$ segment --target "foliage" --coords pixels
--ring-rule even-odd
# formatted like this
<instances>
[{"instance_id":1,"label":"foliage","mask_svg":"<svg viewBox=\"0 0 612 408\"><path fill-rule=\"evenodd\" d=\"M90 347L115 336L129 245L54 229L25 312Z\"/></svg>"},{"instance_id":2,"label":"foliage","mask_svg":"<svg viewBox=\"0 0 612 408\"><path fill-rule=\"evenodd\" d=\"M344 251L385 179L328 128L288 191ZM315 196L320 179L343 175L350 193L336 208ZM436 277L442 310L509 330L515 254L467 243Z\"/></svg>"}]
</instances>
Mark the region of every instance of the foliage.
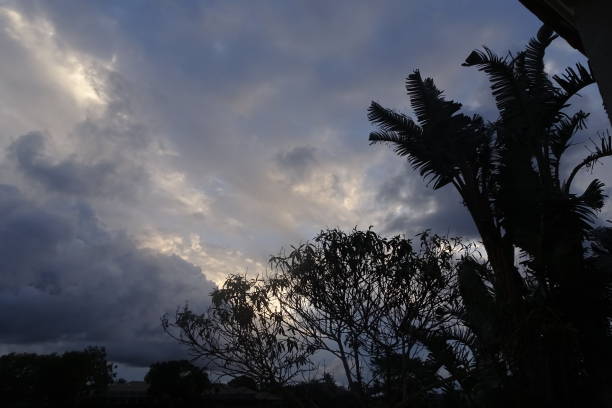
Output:
<instances>
[{"instance_id":1,"label":"foliage","mask_svg":"<svg viewBox=\"0 0 612 408\"><path fill-rule=\"evenodd\" d=\"M12 353L0 357L0 401L9 404L13 404L45 406L57 406L63 404L75 404L79 399L104 392L114 377L113 365L107 362L105 349L96 347L89 347L82 351L69 351L61 355L55 354L41 355L30 353Z\"/></svg>"},{"instance_id":2,"label":"foliage","mask_svg":"<svg viewBox=\"0 0 612 408\"><path fill-rule=\"evenodd\" d=\"M355 229L349 233L335 229L323 230L311 241L271 258L272 269L265 278L248 279L242 276L230 275L221 289L213 293L213 306L200 316L186 308L179 311L172 323L165 317L164 326L168 332L189 348L195 357L201 357L213 372L232 377L230 385L253 379L258 389L277 389L283 385L294 384L299 375L312 369L311 354L315 352L329 352L342 363L352 399L363 405L370 398L372 382L378 382L397 391L404 401L415 401L412 394L415 378L414 368L417 361L424 365L423 343L416 332L444 328L457 323L452 313L461 307L456 283L457 261L461 256L472 252L457 239L449 239L427 233L420 234L414 243L400 236L385 239L371 230L362 231ZM322 403L323 395L308 396L311 389L330 390L329 402L341 394L328 375L324 384L284 388ZM432 364L431 380L422 394L429 395L450 381L438 374ZM399 355L409 358L389 371L379 362L388 361Z\"/></svg>"},{"instance_id":3,"label":"foliage","mask_svg":"<svg viewBox=\"0 0 612 408\"><path fill-rule=\"evenodd\" d=\"M430 78L422 78L419 70L408 76L406 86L417 120L372 103L368 118L379 127L369 136L372 143L389 143L436 189L452 185L459 193L480 234L487 258L458 240L422 233L418 245L402 237L383 238L373 231L327 229L310 241L270 258L271 272L262 279L230 275L221 289L214 291L212 308L200 316L186 307L178 311L172 323L165 316L163 328L219 373L239 380L252 377L258 388L284 390L291 406L332 406L351 400L350 405L483 407L488 406L578 406L586 394L601 406L610 406L612 384L607 372L611 362L610 323L612 307L612 229L593 228L596 213L604 205L603 183L595 179L580 193L574 193L572 183L580 170L591 168L598 160L612 155L612 139L608 136L595 143L591 153L568 172L562 160L576 133L585 127L588 114L581 111L569 113L569 100L594 80L588 70L580 64L551 79L544 71L544 52L557 36L544 26L521 53L500 57L487 48L470 53L464 65L476 67L488 75L500 117L493 122L460 113L461 104L446 100ZM311 357L314 352L329 352L341 362L349 389L347 393L331 381L295 382L299 375L312 368Z\"/></svg>"},{"instance_id":4,"label":"foliage","mask_svg":"<svg viewBox=\"0 0 612 408\"><path fill-rule=\"evenodd\" d=\"M251 377L244 375L233 378L234 379L229 380L228 385L235 387L245 388L256 391L257 389L257 383Z\"/></svg>"},{"instance_id":5,"label":"foliage","mask_svg":"<svg viewBox=\"0 0 612 408\"><path fill-rule=\"evenodd\" d=\"M332 353L342 364L349 389L364 398L372 378L371 356L390 356L400 354L415 358L421 353L421 345L407 327L425 328L443 324L445 318L436 316L443 307L452 308L457 295L452 289L451 281L454 275L454 258L461 249L458 242L425 233L420 236L420 249L416 250L410 241L401 237L383 238L370 229L364 232L356 229L347 234L335 228L321 232L313 241L294 248L290 253L271 258L274 273L269 277L268 282L279 304L291 333L299 336L302 341L314 349ZM399 388L405 390L410 368L406 364L401 369Z\"/></svg>"},{"instance_id":6,"label":"foliage","mask_svg":"<svg viewBox=\"0 0 612 408\"><path fill-rule=\"evenodd\" d=\"M393 405L399 401L406 405L415 407L426 406L437 396L435 390L442 382L437 372L438 367L433 361L399 354L391 354L373 357L373 366L377 380L374 385L372 392L381 395L381 401L387 406Z\"/></svg>"},{"instance_id":7,"label":"foliage","mask_svg":"<svg viewBox=\"0 0 612 408\"><path fill-rule=\"evenodd\" d=\"M308 408L312 407L323 408L335 408L343 406L359 406L360 402L354 394L343 388L336 385L329 375L325 374L322 378L295 384L285 388L283 394L288 407L293 408Z\"/></svg>"},{"instance_id":8,"label":"foliage","mask_svg":"<svg viewBox=\"0 0 612 408\"><path fill-rule=\"evenodd\" d=\"M187 401L199 398L201 394L210 384L207 374L202 370L186 360L158 362L151 365L149 370L145 377L145 382L149 383L149 393L154 396L159 397L167 396L168 397Z\"/></svg>"},{"instance_id":9,"label":"foliage","mask_svg":"<svg viewBox=\"0 0 612 408\"><path fill-rule=\"evenodd\" d=\"M288 383L301 373L310 369L308 358L313 350L301 344L293 337L285 333L282 314L275 309L269 291L260 279L250 279L237 275L230 275L221 289L215 290L212 294L212 305L204 314L196 314L186 306L177 312L172 323L166 315L162 320L163 326L167 333L189 348L194 357L200 359L214 372L233 378L240 376L251 376L261 388L274 387Z\"/></svg>"},{"instance_id":10,"label":"foliage","mask_svg":"<svg viewBox=\"0 0 612 408\"><path fill-rule=\"evenodd\" d=\"M489 267L466 259L458 276L463 302L463 312L457 316L461 334L427 332L422 334L432 355L436 354L447 370L466 369L467 362L459 358L462 352L469 356L477 369L473 375L463 375L474 384L461 383L481 403L507 403L578 404L582 394L591 395L602 404L607 397L601 392L610 386L605 371L611 362L609 328L610 310L609 295L610 278L595 271L585 259L585 239L589 237L596 213L604 204L603 183L595 178L582 193L572 193L572 183L577 172L612 154L610 136L602 137L592 152L564 177L563 157L574 135L584 127L588 114L581 111L568 113L569 100L594 80L587 68L579 64L550 79L544 71L544 50L557 36L544 26L519 54L500 57L487 48L470 53L463 65L476 67L488 75L500 117L490 124L478 115L468 116L459 112L461 104L446 100L430 78L423 79L419 70L408 76L406 87L416 116L416 121L372 102L368 118L380 128L369 135L372 143L390 143L436 190L450 184L458 191L478 230L487 254ZM446 340L462 337L463 347L456 348ZM515 250L521 251L521 265L515 264Z\"/></svg>"}]
</instances>

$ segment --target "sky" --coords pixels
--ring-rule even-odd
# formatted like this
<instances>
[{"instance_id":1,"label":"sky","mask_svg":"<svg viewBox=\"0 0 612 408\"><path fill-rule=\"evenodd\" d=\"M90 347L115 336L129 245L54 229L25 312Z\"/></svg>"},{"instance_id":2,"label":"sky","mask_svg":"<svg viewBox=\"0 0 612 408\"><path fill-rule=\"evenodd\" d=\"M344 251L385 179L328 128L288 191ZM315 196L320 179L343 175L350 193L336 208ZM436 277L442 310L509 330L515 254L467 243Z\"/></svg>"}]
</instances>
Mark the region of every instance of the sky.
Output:
<instances>
[{"instance_id":1,"label":"sky","mask_svg":"<svg viewBox=\"0 0 612 408\"><path fill-rule=\"evenodd\" d=\"M137 377L152 362L186 357L184 350L162 332L160 318L185 304L202 312L209 303L209 293L230 273L256 274L265 271L269 256L314 237L322 228L373 228L384 235L403 234L409 237L425 229L476 239L474 227L454 190L431 191L400 157L384 146L368 146L367 108L372 100L410 114L409 102L403 86L406 76L416 69L433 78L448 97L463 102L463 111L495 119L496 113L485 76L460 65L471 50L486 45L500 53L521 49L541 25L517 0L395 0L367 1L280 0L244 1L96 0L0 1L0 352L60 352L92 345L105 346L110 359L120 365L119 375ZM575 104L591 113L589 127L577 140L588 140L609 128L596 87L590 87ZM584 57L560 39L553 43L546 60L547 71L554 74ZM612 184L609 169L599 168L577 180L577 190L593 175ZM579 144L570 151L569 162L586 154ZM605 207L601 219L612 218L609 205Z\"/></svg>"}]
</instances>

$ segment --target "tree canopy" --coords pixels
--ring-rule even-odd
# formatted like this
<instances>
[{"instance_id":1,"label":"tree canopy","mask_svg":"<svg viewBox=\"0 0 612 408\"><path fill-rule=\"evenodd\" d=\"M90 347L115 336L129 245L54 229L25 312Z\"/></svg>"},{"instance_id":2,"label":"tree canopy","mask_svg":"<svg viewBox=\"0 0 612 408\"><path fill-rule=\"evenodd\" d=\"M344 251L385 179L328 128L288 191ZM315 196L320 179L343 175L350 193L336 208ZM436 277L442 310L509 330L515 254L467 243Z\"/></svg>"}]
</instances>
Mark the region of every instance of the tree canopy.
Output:
<instances>
[{"instance_id":1,"label":"tree canopy","mask_svg":"<svg viewBox=\"0 0 612 408\"><path fill-rule=\"evenodd\" d=\"M545 404L579 402L581 392L596 395L601 403L608 398L603 391L609 386L605 371L610 362L610 278L609 273L586 263L585 241L591 237L596 213L604 204L604 183L594 178L582 192L574 193L572 183L578 171L593 166L598 160L612 155L612 140L610 136L601 137L588 155L566 174L562 160L576 133L584 128L588 114L582 111L570 112L570 99L595 81L588 69L580 64L550 78L544 70L544 51L557 36L544 26L522 52L502 58L488 48L471 52L463 65L477 68L489 77L499 116L494 122L488 122L478 115L468 116L459 112L462 104L446 100L431 78L423 78L418 70L408 76L406 87L417 121L373 102L369 110L369 119L380 128L370 134L370 143L390 143L436 190L450 184L458 191L480 234L492 272L489 289L476 272L478 265L465 264L463 286L474 294L463 293L463 300L487 309L478 320L487 324L491 337L488 347L506 362L510 377L500 387L506 386L508 395L516 395L515 389L524 389L529 397ZM522 260L518 265L515 261L515 250L520 251Z\"/></svg>"},{"instance_id":2,"label":"tree canopy","mask_svg":"<svg viewBox=\"0 0 612 408\"><path fill-rule=\"evenodd\" d=\"M145 377L145 381L149 384L149 393L154 396L159 397L168 397L185 401L189 401L198 399L202 393L210 384L207 373L186 360L170 361L158 362L151 365L149 370Z\"/></svg>"},{"instance_id":3,"label":"tree canopy","mask_svg":"<svg viewBox=\"0 0 612 408\"><path fill-rule=\"evenodd\" d=\"M103 393L115 377L113 365L106 360L106 353L103 348L89 347L82 351L69 351L60 355L56 354L41 355L32 353L13 353L0 356L0 401L9 404L23 403L39 406L57 406L74 404L81 399L93 395Z\"/></svg>"},{"instance_id":4,"label":"tree canopy","mask_svg":"<svg viewBox=\"0 0 612 408\"><path fill-rule=\"evenodd\" d=\"M221 288L212 292L212 306L202 314L195 313L186 306L176 314L172 320L166 315L163 319L163 326L167 333L188 347L193 356L202 360L213 372L233 378L240 376L250 376L263 388L286 384L305 370L309 369L309 356L313 350L297 341L284 331L282 314L275 309L268 289L259 278L249 279L240 275L230 275Z\"/></svg>"},{"instance_id":5,"label":"tree canopy","mask_svg":"<svg viewBox=\"0 0 612 408\"><path fill-rule=\"evenodd\" d=\"M612 138L606 135L594 143L590 153L570 170L564 160L576 133L586 128L587 112L571 110L570 100L594 80L588 69L580 64L550 78L544 70L545 49L558 37L544 26L522 51L502 57L487 48L471 52L463 65L477 68L489 77L499 116L493 121L460 112L461 104L446 99L431 78L423 78L418 70L407 76L406 87L416 119L372 103L368 118L379 128L370 134L371 143L388 143L435 189L456 188L480 235L484 255L460 239L424 232L412 241L402 236L384 237L371 230L325 229L312 239L270 258L270 268L265 276L229 275L223 286L212 294L212 305L203 315L183 307L172 320L165 316L164 328L218 373L239 380L252 379L258 389L292 390L295 406L334 405L340 396L354 405L462 407L583 406L588 399L596 406L612 406L612 381L607 372L612 362L611 324L612 296L612 229L598 226L595 218L605 203L604 184L595 178L579 192L574 184L577 174L612 154ZM338 360L349 388L344 395L333 381L296 381L317 370L313 360L314 353L326 353Z\"/></svg>"}]
</instances>

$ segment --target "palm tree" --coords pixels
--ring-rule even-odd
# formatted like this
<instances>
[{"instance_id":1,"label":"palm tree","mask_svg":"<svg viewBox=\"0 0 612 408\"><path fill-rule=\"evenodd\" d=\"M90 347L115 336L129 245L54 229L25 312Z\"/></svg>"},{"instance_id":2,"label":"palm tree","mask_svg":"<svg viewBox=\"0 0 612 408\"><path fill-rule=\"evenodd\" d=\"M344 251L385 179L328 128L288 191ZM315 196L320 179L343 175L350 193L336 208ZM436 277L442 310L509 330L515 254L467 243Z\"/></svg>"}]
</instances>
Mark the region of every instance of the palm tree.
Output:
<instances>
[{"instance_id":1,"label":"palm tree","mask_svg":"<svg viewBox=\"0 0 612 408\"><path fill-rule=\"evenodd\" d=\"M579 170L593 166L600 159L612 155L612 137L602 137L591 153L563 178L561 160L576 132L584 128L588 114L581 111L568 114L569 100L595 81L587 69L579 64L550 79L544 71L544 50L557 37L548 27L542 27L523 52L501 58L485 46L484 51L473 51L462 65L477 67L488 75L500 117L493 122L486 122L480 115L468 116L459 112L462 104L446 100L431 78L423 79L418 70L408 76L406 86L417 121L385 108L373 101L369 109L369 118L379 129L369 135L371 143L389 143L436 189L451 185L458 191L480 234L493 273L492 282L497 311L494 325L498 338L505 339L500 346L514 378L531 387L532 394L545 403L560 401L566 403L577 395L568 384L592 384L590 392L604 387L603 364L608 363L609 333L609 313L604 307L606 292L594 284L600 281L585 263L584 242L591 230L595 214L604 204L603 183L595 178L581 194L572 193L572 181ZM515 265L515 249L519 249L525 262Z\"/></svg>"}]
</instances>

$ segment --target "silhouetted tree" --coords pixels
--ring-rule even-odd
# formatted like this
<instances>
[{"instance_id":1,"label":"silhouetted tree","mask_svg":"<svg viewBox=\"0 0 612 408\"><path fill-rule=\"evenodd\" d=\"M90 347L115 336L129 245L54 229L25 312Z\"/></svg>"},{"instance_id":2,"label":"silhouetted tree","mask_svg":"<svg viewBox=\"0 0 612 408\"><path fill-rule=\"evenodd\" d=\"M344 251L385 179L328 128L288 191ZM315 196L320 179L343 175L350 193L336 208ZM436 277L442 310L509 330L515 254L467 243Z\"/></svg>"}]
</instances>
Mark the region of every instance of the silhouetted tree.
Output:
<instances>
[{"instance_id":1,"label":"silhouetted tree","mask_svg":"<svg viewBox=\"0 0 612 408\"><path fill-rule=\"evenodd\" d=\"M210 384L207 373L195 366L190 362L186 360L158 362L151 365L149 370L145 377L145 382L149 383L149 392L152 396L159 397L166 397L178 402L189 403L193 403L199 400L202 393Z\"/></svg>"},{"instance_id":2,"label":"silhouetted tree","mask_svg":"<svg viewBox=\"0 0 612 408\"><path fill-rule=\"evenodd\" d=\"M325 373L321 378L303 382L289 386L284 389L284 398L288 407L293 408L309 408L313 407L322 408L334 408L348 406L359 406L361 402L354 393L350 392L344 388L336 385L331 374Z\"/></svg>"},{"instance_id":3,"label":"silhouetted tree","mask_svg":"<svg viewBox=\"0 0 612 408\"><path fill-rule=\"evenodd\" d=\"M363 399L372 373L369 366L372 356L390 357L398 354L415 358L420 354L421 344L406 328L413 327L423 329L433 324L442 324L442 318L434 319L438 310L452 303L453 295L450 282L454 274L453 252L458 246L457 242L426 234L421 235L421 250L415 250L410 241L400 237L383 238L371 230L364 231L354 230L348 234L336 229L322 231L313 241L271 259L274 272L267 281L275 295L288 328L312 348L329 352L339 359L342 364L350 390ZM405 390L409 366L403 365L397 386L398 390Z\"/></svg>"},{"instance_id":4,"label":"silhouetted tree","mask_svg":"<svg viewBox=\"0 0 612 408\"><path fill-rule=\"evenodd\" d=\"M9 405L34 406L71 406L86 397L104 392L114 377L113 365L107 362L105 349L96 347L90 347L82 351L72 351L59 355L55 354L41 355L26 353L18 354L14 353L6 355L0 357L0 401Z\"/></svg>"},{"instance_id":5,"label":"silhouetted tree","mask_svg":"<svg viewBox=\"0 0 612 408\"><path fill-rule=\"evenodd\" d=\"M275 309L270 292L260 279L250 279L237 275L231 275L225 281L222 288L212 292L212 305L204 314L196 314L186 306L176 314L172 323L166 315L162 321L164 328L169 335L188 347L193 356L207 364L211 371L234 378L240 376L248 376L254 379L261 388L275 387L285 384L301 373L310 369L309 357L313 350L285 332L283 315Z\"/></svg>"},{"instance_id":6,"label":"silhouetted tree","mask_svg":"<svg viewBox=\"0 0 612 408\"><path fill-rule=\"evenodd\" d=\"M425 406L430 398L435 394L434 390L440 385L440 379L437 373L438 366L427 360L400 354L389 354L381 356L377 356L373 358L373 368L376 380L374 387L374 391L380 391L383 397L383 401L390 406L396 405L399 401L407 406Z\"/></svg>"},{"instance_id":7,"label":"silhouetted tree","mask_svg":"<svg viewBox=\"0 0 612 408\"><path fill-rule=\"evenodd\" d=\"M233 387L240 387L245 388L256 391L257 389L257 383L251 377L244 375L233 378L227 384Z\"/></svg>"},{"instance_id":8,"label":"silhouetted tree","mask_svg":"<svg viewBox=\"0 0 612 408\"><path fill-rule=\"evenodd\" d=\"M473 245L463 245L459 239L450 239L426 233L419 234L420 245L414 248L409 262L399 277L390 277L387 299L375 330L368 334L371 344L371 353L376 381L382 383L387 403L395 403L413 405L424 401L427 397L441 388L451 389L453 380L436 374L441 364L431 364L423 359L426 355L425 342L422 334L435 332L456 333L458 324L457 316L462 309L457 283L458 260L475 252ZM433 369L433 376L427 374L427 369ZM417 382L419 387L415 388Z\"/></svg>"},{"instance_id":9,"label":"silhouetted tree","mask_svg":"<svg viewBox=\"0 0 612 408\"><path fill-rule=\"evenodd\" d=\"M438 388L444 391L445 397L452 397L452 403L482 406L514 406L522 400L514 398L520 392L508 370L508 365L501 350L500 326L505 325L504 316L500 315L496 304L491 280L492 272L486 263L478 262L474 257L464 256L457 266L457 285L461 301L456 303L452 309L441 310L443 324L436 323L425 329L410 328L413 335L427 348L428 356L423 368L434 368L437 373L443 368L445 374L439 377Z\"/></svg>"},{"instance_id":10,"label":"silhouetted tree","mask_svg":"<svg viewBox=\"0 0 612 408\"><path fill-rule=\"evenodd\" d=\"M523 403L579 405L584 394L609 405L604 394L610 383L607 373L611 361L610 330L609 276L585 263L585 242L595 214L604 204L603 184L595 178L581 194L572 193L572 181L579 170L593 166L599 159L612 155L612 140L608 135L593 145L593 151L564 177L561 160L576 132L584 127L588 114L581 111L568 114L569 100L594 80L588 70L580 64L552 77L556 87L544 71L544 51L557 36L544 26L521 53L501 58L488 49L471 52L464 65L477 67L489 76L499 115L496 121L487 124L479 115L469 116L458 113L461 104L445 100L430 78L422 79L419 70L408 76L406 85L417 121L372 102L368 118L380 127L369 135L372 143L391 143L399 155L407 157L412 166L437 189L451 184L459 193L481 236L492 272L488 284L482 278L479 263L467 262L463 267L464 303L471 311L465 321L478 339L481 356L497 356L506 366L503 371L510 374L501 383L491 386L510 401L523 393ZM515 249L520 250L523 262L515 264Z\"/></svg>"},{"instance_id":11,"label":"silhouetted tree","mask_svg":"<svg viewBox=\"0 0 612 408\"><path fill-rule=\"evenodd\" d=\"M299 246L286 256L272 258L271 263L278 272L271 280L271 285L292 331L297 333L315 349L328 351L341 360L350 390L361 394L364 390L363 367L366 352L365 336L381 315L380 304L385 293L377 291L377 271L386 267L385 242L372 231L363 232L354 230L350 235L336 229L320 232L313 242ZM398 242L397 252L409 254L409 242Z\"/></svg>"}]
</instances>

